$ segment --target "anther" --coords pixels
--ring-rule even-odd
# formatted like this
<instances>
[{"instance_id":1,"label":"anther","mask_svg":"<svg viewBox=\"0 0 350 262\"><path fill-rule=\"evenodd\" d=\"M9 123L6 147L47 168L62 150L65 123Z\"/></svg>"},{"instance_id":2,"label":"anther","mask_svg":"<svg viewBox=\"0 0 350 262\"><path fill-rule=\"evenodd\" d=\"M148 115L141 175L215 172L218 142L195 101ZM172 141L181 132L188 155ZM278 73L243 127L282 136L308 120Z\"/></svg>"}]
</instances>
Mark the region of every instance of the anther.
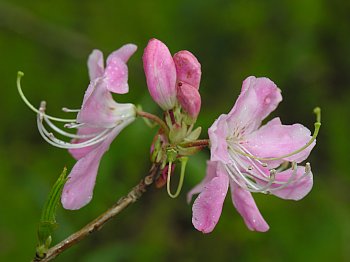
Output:
<instances>
[{"instance_id":1,"label":"anther","mask_svg":"<svg viewBox=\"0 0 350 262\"><path fill-rule=\"evenodd\" d=\"M311 171L311 165L308 161L305 166L305 173L309 174Z\"/></svg>"},{"instance_id":2,"label":"anther","mask_svg":"<svg viewBox=\"0 0 350 262\"><path fill-rule=\"evenodd\" d=\"M46 101L41 101L40 105L39 110L41 113L44 113L46 109Z\"/></svg>"},{"instance_id":3,"label":"anther","mask_svg":"<svg viewBox=\"0 0 350 262\"><path fill-rule=\"evenodd\" d=\"M275 179L277 171L275 169L271 169L270 172L270 178L273 182Z\"/></svg>"}]
</instances>

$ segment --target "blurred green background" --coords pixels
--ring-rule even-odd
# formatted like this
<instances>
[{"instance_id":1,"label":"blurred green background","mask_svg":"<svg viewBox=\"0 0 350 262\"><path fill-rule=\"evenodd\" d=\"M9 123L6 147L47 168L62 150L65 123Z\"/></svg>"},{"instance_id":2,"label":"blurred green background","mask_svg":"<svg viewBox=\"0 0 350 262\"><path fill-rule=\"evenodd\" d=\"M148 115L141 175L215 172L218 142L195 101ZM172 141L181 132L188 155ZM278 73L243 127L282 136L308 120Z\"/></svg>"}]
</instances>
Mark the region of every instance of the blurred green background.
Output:
<instances>
[{"instance_id":1,"label":"blurred green background","mask_svg":"<svg viewBox=\"0 0 350 262\"><path fill-rule=\"evenodd\" d=\"M1 127L0 132L0 261L28 261L33 257L36 243L36 228L46 196L65 164L69 169L75 163L67 152L50 146L38 135L34 114L23 103L17 93L15 83L17 70L25 72L22 84L27 97L37 106L42 99L48 101L48 113L63 116L60 107L79 108L88 82L86 59L93 48L100 48L106 54L131 41L140 47L129 63L130 94L115 97L118 101L140 103L146 111L161 113L152 101L147 91L141 58L145 46L150 38L155 37L165 42L173 53L184 48L193 52L201 62L203 75L201 84L202 108L198 123L206 130L220 114L229 111L239 93L242 80L250 75L270 77L282 89L284 100L272 117L279 115L286 124L300 122L313 130L314 116L311 112L315 106L322 106L323 122L317 145L310 157L314 175L314 188L306 198L298 202L281 200L273 196L254 195L260 210L271 227L267 233L249 232L227 196L220 222L212 233L205 235L195 230L191 222L191 206L186 204L186 193L205 175L205 162L209 155L208 150L191 158L182 194L175 200L168 197L166 191L151 189L145 196L98 232L61 255L56 261L319 261L350 261L350 193L349 143L350 89L350 2L342 0L247 1L207 0L151 1L136 0L120 1L110 0L50 1L0 0L0 87L2 92L0 96ZM95 217L136 184L149 168L148 151L155 130L148 128L139 120L122 132L102 160L92 202L79 211L58 210L57 219L60 225L54 237L56 243Z\"/></svg>"}]
</instances>

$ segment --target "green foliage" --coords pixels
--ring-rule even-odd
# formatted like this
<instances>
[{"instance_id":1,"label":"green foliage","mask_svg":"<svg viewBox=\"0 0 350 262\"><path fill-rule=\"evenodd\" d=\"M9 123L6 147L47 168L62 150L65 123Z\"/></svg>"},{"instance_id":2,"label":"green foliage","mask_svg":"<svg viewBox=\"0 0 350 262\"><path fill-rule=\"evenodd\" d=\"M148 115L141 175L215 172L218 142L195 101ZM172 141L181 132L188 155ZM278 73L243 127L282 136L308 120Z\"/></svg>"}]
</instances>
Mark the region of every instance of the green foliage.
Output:
<instances>
[{"instance_id":1,"label":"green foliage","mask_svg":"<svg viewBox=\"0 0 350 262\"><path fill-rule=\"evenodd\" d=\"M42 258L49 247L50 247L54 230L56 229L58 225L56 222L56 211L60 201L63 188L67 180L67 170L68 169L64 168L61 174L55 183L50 192L46 202L43 208L39 224L37 233L38 237L37 256Z\"/></svg>"}]
</instances>

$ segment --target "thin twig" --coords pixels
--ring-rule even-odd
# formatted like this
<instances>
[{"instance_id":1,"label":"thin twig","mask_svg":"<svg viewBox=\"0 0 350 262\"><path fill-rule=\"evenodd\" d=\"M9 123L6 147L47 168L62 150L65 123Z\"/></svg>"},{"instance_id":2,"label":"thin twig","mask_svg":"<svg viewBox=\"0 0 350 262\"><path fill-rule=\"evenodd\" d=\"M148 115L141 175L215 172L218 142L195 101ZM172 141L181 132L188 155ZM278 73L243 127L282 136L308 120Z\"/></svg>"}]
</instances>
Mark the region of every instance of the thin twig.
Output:
<instances>
[{"instance_id":1,"label":"thin twig","mask_svg":"<svg viewBox=\"0 0 350 262\"><path fill-rule=\"evenodd\" d=\"M35 262L39 261L44 262L53 260L56 257L63 252L79 242L94 232L101 229L104 225L107 222L122 211L131 204L138 200L143 194L146 190L154 181L158 172L158 166L154 165L150 168L149 175L143 179L124 197L120 198L118 202L113 206L91 222L78 231L74 233L59 243L48 250L44 258L40 258L36 257L31 262Z\"/></svg>"},{"instance_id":2,"label":"thin twig","mask_svg":"<svg viewBox=\"0 0 350 262\"><path fill-rule=\"evenodd\" d=\"M209 146L210 142L210 140L208 139L201 139L203 140L198 140L190 142L188 142L180 144L181 146L185 148L194 147L205 147Z\"/></svg>"}]
</instances>

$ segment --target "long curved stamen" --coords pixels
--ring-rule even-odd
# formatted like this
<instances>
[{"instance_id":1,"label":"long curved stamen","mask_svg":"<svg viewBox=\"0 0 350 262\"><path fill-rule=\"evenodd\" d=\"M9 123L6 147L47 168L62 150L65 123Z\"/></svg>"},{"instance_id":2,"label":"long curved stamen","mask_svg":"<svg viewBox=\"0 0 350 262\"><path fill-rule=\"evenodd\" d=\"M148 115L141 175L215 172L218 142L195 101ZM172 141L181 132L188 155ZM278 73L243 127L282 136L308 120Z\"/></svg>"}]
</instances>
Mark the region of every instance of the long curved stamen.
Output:
<instances>
[{"instance_id":1,"label":"long curved stamen","mask_svg":"<svg viewBox=\"0 0 350 262\"><path fill-rule=\"evenodd\" d=\"M22 90L21 85L21 79L24 75L24 73L20 71L18 71L17 76L17 88L20 96L26 105L33 111L38 114L42 114L39 110L32 105L25 96ZM46 117L54 121L63 122L74 122L77 120L75 119L67 119L54 117L49 115L45 114Z\"/></svg>"},{"instance_id":2,"label":"long curved stamen","mask_svg":"<svg viewBox=\"0 0 350 262\"><path fill-rule=\"evenodd\" d=\"M275 178L276 170L270 170L270 174L269 178L263 178L264 181L268 182L266 185L262 186L255 181L256 179L260 179L252 175L251 175L247 173L242 173L236 164L237 160L238 159L233 158L233 156L230 156L230 157L232 161L231 165L227 168L231 169L233 167L232 173L236 174L243 180L246 185L247 190L251 192L266 192L275 181ZM244 166L241 167L244 168Z\"/></svg>"},{"instance_id":3,"label":"long curved stamen","mask_svg":"<svg viewBox=\"0 0 350 262\"><path fill-rule=\"evenodd\" d=\"M186 166L188 159L188 157L182 157L181 159L180 157L181 165L181 170L179 183L176 191L175 194L172 194L170 188L170 180L172 168L171 169L172 162L169 162L168 170L167 183L167 190L168 194L171 198L175 198L180 194L183 184L185 172Z\"/></svg>"},{"instance_id":4,"label":"long curved stamen","mask_svg":"<svg viewBox=\"0 0 350 262\"><path fill-rule=\"evenodd\" d=\"M238 185L245 190L251 191L250 190L246 185L245 183L241 183L241 181L239 181L235 175L235 173L230 169L228 165L224 165L225 168L228 174L233 181Z\"/></svg>"},{"instance_id":5,"label":"long curved stamen","mask_svg":"<svg viewBox=\"0 0 350 262\"><path fill-rule=\"evenodd\" d=\"M239 154L243 155L244 156L249 157L253 159L265 161L282 160L286 158L294 155L299 153L309 147L316 139L317 135L318 135L321 124L321 110L318 106L314 110L315 115L316 113L316 121L314 125L315 127L313 135L309 142L302 147L290 153L279 157L263 158L259 157L249 154L247 154L241 151L236 149L235 151Z\"/></svg>"},{"instance_id":6,"label":"long curved stamen","mask_svg":"<svg viewBox=\"0 0 350 262\"><path fill-rule=\"evenodd\" d=\"M96 136L89 140L79 143L69 143L58 139L51 133L47 131L43 124L43 115L42 113L37 115L37 123L39 132L44 139L50 144L57 147L67 149L73 149L86 147L91 146L97 144L101 142L107 138L109 134L113 129L107 129L103 131ZM42 110L42 107L39 109Z\"/></svg>"},{"instance_id":7,"label":"long curved stamen","mask_svg":"<svg viewBox=\"0 0 350 262\"><path fill-rule=\"evenodd\" d=\"M56 138L53 134L54 133L50 133L43 127L42 123L38 123L39 131L39 132L44 139L50 144L56 147L66 149L76 149L91 146L97 144L101 142L107 138L111 130L105 130L102 132L97 136L89 140L79 143L71 143L60 140ZM40 121L39 119L38 122Z\"/></svg>"},{"instance_id":8,"label":"long curved stamen","mask_svg":"<svg viewBox=\"0 0 350 262\"><path fill-rule=\"evenodd\" d=\"M231 163L225 166L226 169L231 178L242 188L251 192L257 192L266 193L275 191L280 190L288 186L301 180L305 177L310 174L311 170L310 163L306 163L305 169L305 173L300 177L296 178L297 174L297 166L296 162L292 162L292 174L287 181L276 181L277 170L273 169L269 171L270 173L269 177L260 169L253 159L247 157L247 159L252 165L247 168L246 166L233 151L229 151L229 155ZM241 169L249 171L256 169L262 176L258 177L252 173L241 172ZM267 183L263 185L258 182L259 180ZM237 163L239 166L238 168Z\"/></svg>"},{"instance_id":9,"label":"long curved stamen","mask_svg":"<svg viewBox=\"0 0 350 262\"><path fill-rule=\"evenodd\" d=\"M274 187L269 190L271 192L283 189L288 186L299 181L300 181L311 173L311 168L310 163L306 163L305 169L305 173L301 176L295 180L294 178L296 177L297 173L297 164L295 164L295 169L293 170L293 174L291 176L288 180L289 181L284 182L284 184L278 187ZM293 169L293 166L292 167Z\"/></svg>"},{"instance_id":10,"label":"long curved stamen","mask_svg":"<svg viewBox=\"0 0 350 262\"><path fill-rule=\"evenodd\" d=\"M261 179L267 179L268 182L269 180L269 178L266 173L262 171L260 167L256 164L255 161L259 163L262 167L266 168L266 164L261 162L262 161L256 160L254 161L254 160L248 157L246 157L247 159L251 164L250 168L245 166L238 156L236 157L235 151L232 146L229 146L229 151L230 157L233 157L234 155L235 160L244 170L248 170L253 168L257 170L260 174L262 176L258 178ZM240 145L239 146L243 149L241 150L246 150L245 148ZM249 151L247 150L248 152L246 153L249 153Z\"/></svg>"},{"instance_id":11,"label":"long curved stamen","mask_svg":"<svg viewBox=\"0 0 350 262\"><path fill-rule=\"evenodd\" d=\"M91 138L96 136L101 133L100 132L88 134L82 135L73 134L65 131L61 129L52 122L45 116L43 118L45 121L53 130L62 135L70 138L81 139Z\"/></svg>"}]
</instances>

